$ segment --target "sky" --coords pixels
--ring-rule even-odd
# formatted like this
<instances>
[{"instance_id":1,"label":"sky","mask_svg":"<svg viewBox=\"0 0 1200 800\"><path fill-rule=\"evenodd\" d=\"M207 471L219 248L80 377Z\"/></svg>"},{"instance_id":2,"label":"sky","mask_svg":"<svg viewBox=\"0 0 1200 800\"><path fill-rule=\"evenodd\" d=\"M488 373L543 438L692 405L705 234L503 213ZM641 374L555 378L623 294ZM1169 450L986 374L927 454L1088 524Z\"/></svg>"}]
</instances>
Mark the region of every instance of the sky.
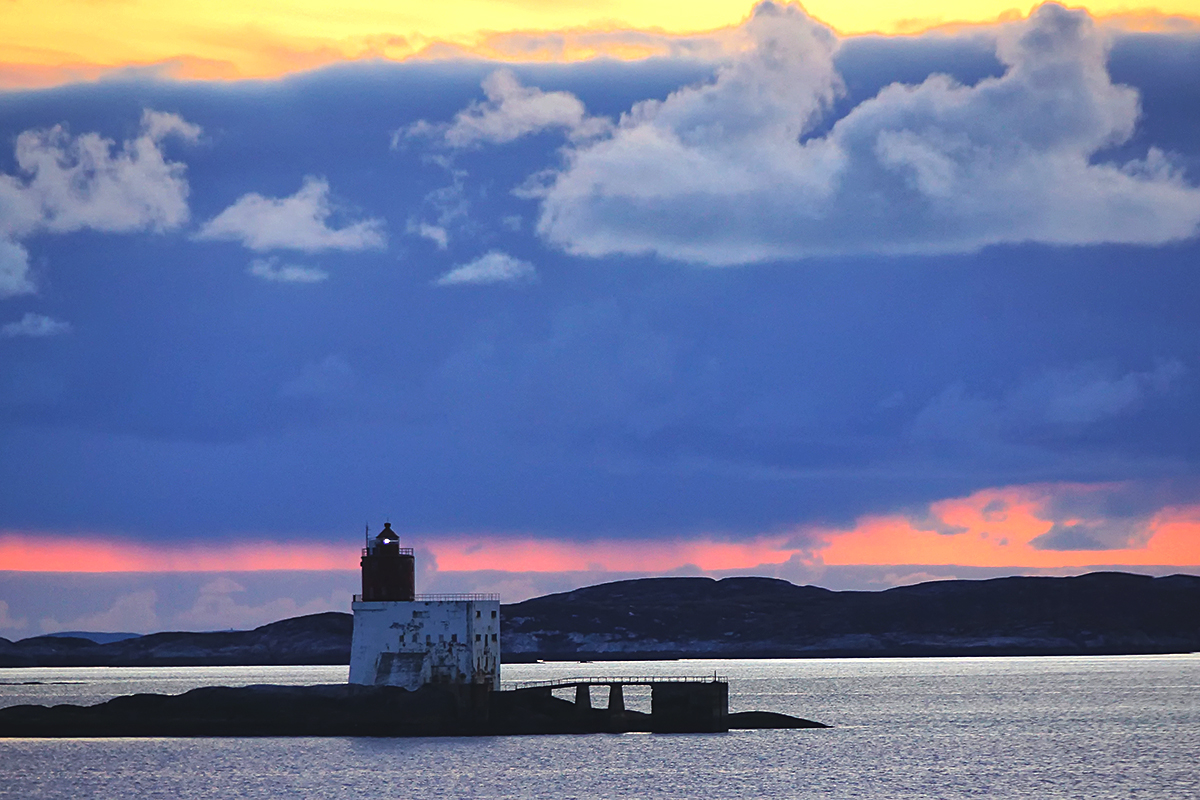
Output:
<instances>
[{"instance_id":1,"label":"sky","mask_svg":"<svg viewBox=\"0 0 1200 800\"><path fill-rule=\"evenodd\" d=\"M581 3L489 0L432 5L293 2L206 5L8 0L0 30L0 636L14 639L62 630L152 631L244 628L303 613L349 609L363 534L389 520L418 555L418 591L499 591L506 602L611 580L654 575L764 575L837 589L878 589L925 580L1119 569L1154 574L1200 571L1200 83L1200 9L1190 5L1007 8L982 4Z\"/></svg>"}]
</instances>

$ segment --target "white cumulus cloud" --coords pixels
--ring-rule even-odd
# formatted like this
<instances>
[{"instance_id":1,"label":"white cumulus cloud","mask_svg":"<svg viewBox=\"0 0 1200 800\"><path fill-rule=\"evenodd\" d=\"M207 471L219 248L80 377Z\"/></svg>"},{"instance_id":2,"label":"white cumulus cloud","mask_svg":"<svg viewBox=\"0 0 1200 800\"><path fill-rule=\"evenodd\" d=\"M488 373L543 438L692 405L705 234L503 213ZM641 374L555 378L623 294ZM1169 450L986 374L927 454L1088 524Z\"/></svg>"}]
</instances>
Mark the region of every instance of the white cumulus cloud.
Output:
<instances>
[{"instance_id":1,"label":"white cumulus cloud","mask_svg":"<svg viewBox=\"0 0 1200 800\"><path fill-rule=\"evenodd\" d=\"M410 219L406 229L408 233L417 235L427 239L435 243L440 250L444 250L448 248L449 242L449 233L445 227L422 221Z\"/></svg>"},{"instance_id":2,"label":"white cumulus cloud","mask_svg":"<svg viewBox=\"0 0 1200 800\"><path fill-rule=\"evenodd\" d=\"M114 232L177 229L188 220L186 165L167 160L160 146L164 138L172 134L194 142L199 137L201 129L176 115L146 110L143 115L140 134L117 148L115 142L92 132L73 137L62 125L42 130L27 130L17 137L15 153L19 175L0 175L0 233L11 240L38 231L62 233L86 229Z\"/></svg>"},{"instance_id":3,"label":"white cumulus cloud","mask_svg":"<svg viewBox=\"0 0 1200 800\"><path fill-rule=\"evenodd\" d=\"M640 102L624 115L610 136L576 145L568 154L565 168L525 192L542 199L538 230L546 240L574 254L653 253L672 259L715 265L834 254L968 253L991 244L1026 242L1062 244L1158 244L1192 237L1200 224L1200 189L1187 183L1168 155L1151 148L1144 159L1119 164L1096 159L1101 150L1130 140L1139 114L1138 92L1109 79L1105 39L1085 12L1043 5L1028 19L1001 27L996 50L1005 74L967 86L938 74L915 86L892 84L836 121L827 134L806 138L842 85L833 64L835 36L796 7L762 3L742 30L753 44L720 70L712 82L679 90L665 100Z\"/></svg>"},{"instance_id":4,"label":"white cumulus cloud","mask_svg":"<svg viewBox=\"0 0 1200 800\"><path fill-rule=\"evenodd\" d=\"M434 285L443 286L477 284L490 284L510 282L530 281L536 279L536 270L533 264L499 251L491 251L470 262L456 267L436 280Z\"/></svg>"},{"instance_id":5,"label":"white cumulus cloud","mask_svg":"<svg viewBox=\"0 0 1200 800\"><path fill-rule=\"evenodd\" d=\"M450 125L435 125L421 121L397 133L396 142L402 134L408 136L428 135L440 137L449 147L464 148L483 143L506 143L527 135L550 129L565 130L571 138L582 139L599 135L611 128L611 122L603 118L587 116L585 105L571 93L560 91L546 92L534 87L523 86L511 71L502 69L491 73L481 84L488 101L481 103L477 102L457 114Z\"/></svg>"},{"instance_id":6,"label":"white cumulus cloud","mask_svg":"<svg viewBox=\"0 0 1200 800\"><path fill-rule=\"evenodd\" d=\"M202 130L176 114L147 110L143 113L139 135L119 145L95 132L72 136L64 125L25 131L17 136L15 150L16 174L0 174L0 298L37 291L30 276L28 252L19 240L37 233L66 233L87 229L106 232L163 231L181 227L189 218L186 165L167 159L161 146L164 139L171 135L195 142Z\"/></svg>"},{"instance_id":7,"label":"white cumulus cloud","mask_svg":"<svg viewBox=\"0 0 1200 800\"><path fill-rule=\"evenodd\" d=\"M71 332L72 326L68 322L56 320L44 315L29 312L24 315L21 320L8 323L0 327L0 335L7 337L30 337L39 338L65 334Z\"/></svg>"},{"instance_id":8,"label":"white cumulus cloud","mask_svg":"<svg viewBox=\"0 0 1200 800\"><path fill-rule=\"evenodd\" d=\"M383 220L373 218L350 222L339 228L330 227L329 222L335 211L329 197L329 184L324 179L308 176L296 194L283 198L269 198L256 193L246 194L201 227L195 238L205 240L230 240L240 242L249 249L260 252L275 249L288 249L310 252L333 250L354 251L383 248L386 243Z\"/></svg>"}]
</instances>

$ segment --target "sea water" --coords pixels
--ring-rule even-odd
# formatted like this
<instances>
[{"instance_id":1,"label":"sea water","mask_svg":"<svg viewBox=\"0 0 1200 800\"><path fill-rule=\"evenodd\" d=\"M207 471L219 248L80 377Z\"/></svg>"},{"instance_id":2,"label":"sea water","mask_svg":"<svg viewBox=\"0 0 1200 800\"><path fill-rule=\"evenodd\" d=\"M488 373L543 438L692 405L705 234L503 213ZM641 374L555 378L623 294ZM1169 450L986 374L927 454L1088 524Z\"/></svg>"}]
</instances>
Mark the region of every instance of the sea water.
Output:
<instances>
[{"instance_id":1,"label":"sea water","mask_svg":"<svg viewBox=\"0 0 1200 800\"><path fill-rule=\"evenodd\" d=\"M505 665L505 682L582 676L719 675L730 680L730 710L772 710L826 722L831 729L742 731L699 735L599 735L397 739L305 738L0 740L0 797L124 800L218 798L530 798L866 798L880 800L915 798L1159 798L1178 800L1200 799L1200 655L1167 656L783 660L703 660ZM90 703L133 692L181 692L201 685L302 684L345 681L346 667L0 669L0 703ZM626 689L627 707L649 706L647 693ZM602 707L605 690L596 688L593 702Z\"/></svg>"}]
</instances>

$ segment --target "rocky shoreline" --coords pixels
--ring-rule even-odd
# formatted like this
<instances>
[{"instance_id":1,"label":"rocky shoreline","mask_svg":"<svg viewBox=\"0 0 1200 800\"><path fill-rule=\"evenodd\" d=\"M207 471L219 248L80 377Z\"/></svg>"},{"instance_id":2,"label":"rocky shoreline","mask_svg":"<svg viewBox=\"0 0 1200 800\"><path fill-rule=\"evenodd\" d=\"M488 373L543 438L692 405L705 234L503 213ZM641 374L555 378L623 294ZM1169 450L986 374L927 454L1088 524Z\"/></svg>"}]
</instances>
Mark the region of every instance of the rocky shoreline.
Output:
<instances>
[{"instance_id":1,"label":"rocky shoreline","mask_svg":"<svg viewBox=\"0 0 1200 800\"><path fill-rule=\"evenodd\" d=\"M284 686L204 687L178 695L140 694L120 697L92 706L57 705L53 707L26 705L0 709L0 737L26 738L109 737L324 737L329 736L376 737L518 735L642 732L688 732L683 728L640 711L582 707L544 692L530 689L484 693L471 698L442 687L427 686L413 692L397 687L372 687L339 684L301 687ZM822 723L771 712L728 713L724 729L826 728Z\"/></svg>"}]
</instances>

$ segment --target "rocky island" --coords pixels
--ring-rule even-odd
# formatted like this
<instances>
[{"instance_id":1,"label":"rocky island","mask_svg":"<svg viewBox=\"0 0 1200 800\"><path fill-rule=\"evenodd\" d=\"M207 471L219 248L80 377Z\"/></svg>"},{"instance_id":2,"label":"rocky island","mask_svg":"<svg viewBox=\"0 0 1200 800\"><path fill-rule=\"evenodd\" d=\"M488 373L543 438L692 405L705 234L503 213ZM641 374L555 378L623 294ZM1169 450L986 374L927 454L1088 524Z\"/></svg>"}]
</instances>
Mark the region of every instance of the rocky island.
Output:
<instances>
[{"instance_id":1,"label":"rocky island","mask_svg":"<svg viewBox=\"0 0 1200 800\"><path fill-rule=\"evenodd\" d=\"M371 736L379 737L562 734L642 732L671 733L712 733L737 729L829 727L821 723L772 712L727 713L727 684L716 680L664 685L671 691L654 693L651 714L625 709L622 702L596 709L589 701L573 702L554 696L548 687L471 694L429 684L413 692L399 687L360 685L204 687L178 695L140 694L120 697L92 706L59 705L55 706L24 705L0 709L0 737L118 737Z\"/></svg>"}]
</instances>

